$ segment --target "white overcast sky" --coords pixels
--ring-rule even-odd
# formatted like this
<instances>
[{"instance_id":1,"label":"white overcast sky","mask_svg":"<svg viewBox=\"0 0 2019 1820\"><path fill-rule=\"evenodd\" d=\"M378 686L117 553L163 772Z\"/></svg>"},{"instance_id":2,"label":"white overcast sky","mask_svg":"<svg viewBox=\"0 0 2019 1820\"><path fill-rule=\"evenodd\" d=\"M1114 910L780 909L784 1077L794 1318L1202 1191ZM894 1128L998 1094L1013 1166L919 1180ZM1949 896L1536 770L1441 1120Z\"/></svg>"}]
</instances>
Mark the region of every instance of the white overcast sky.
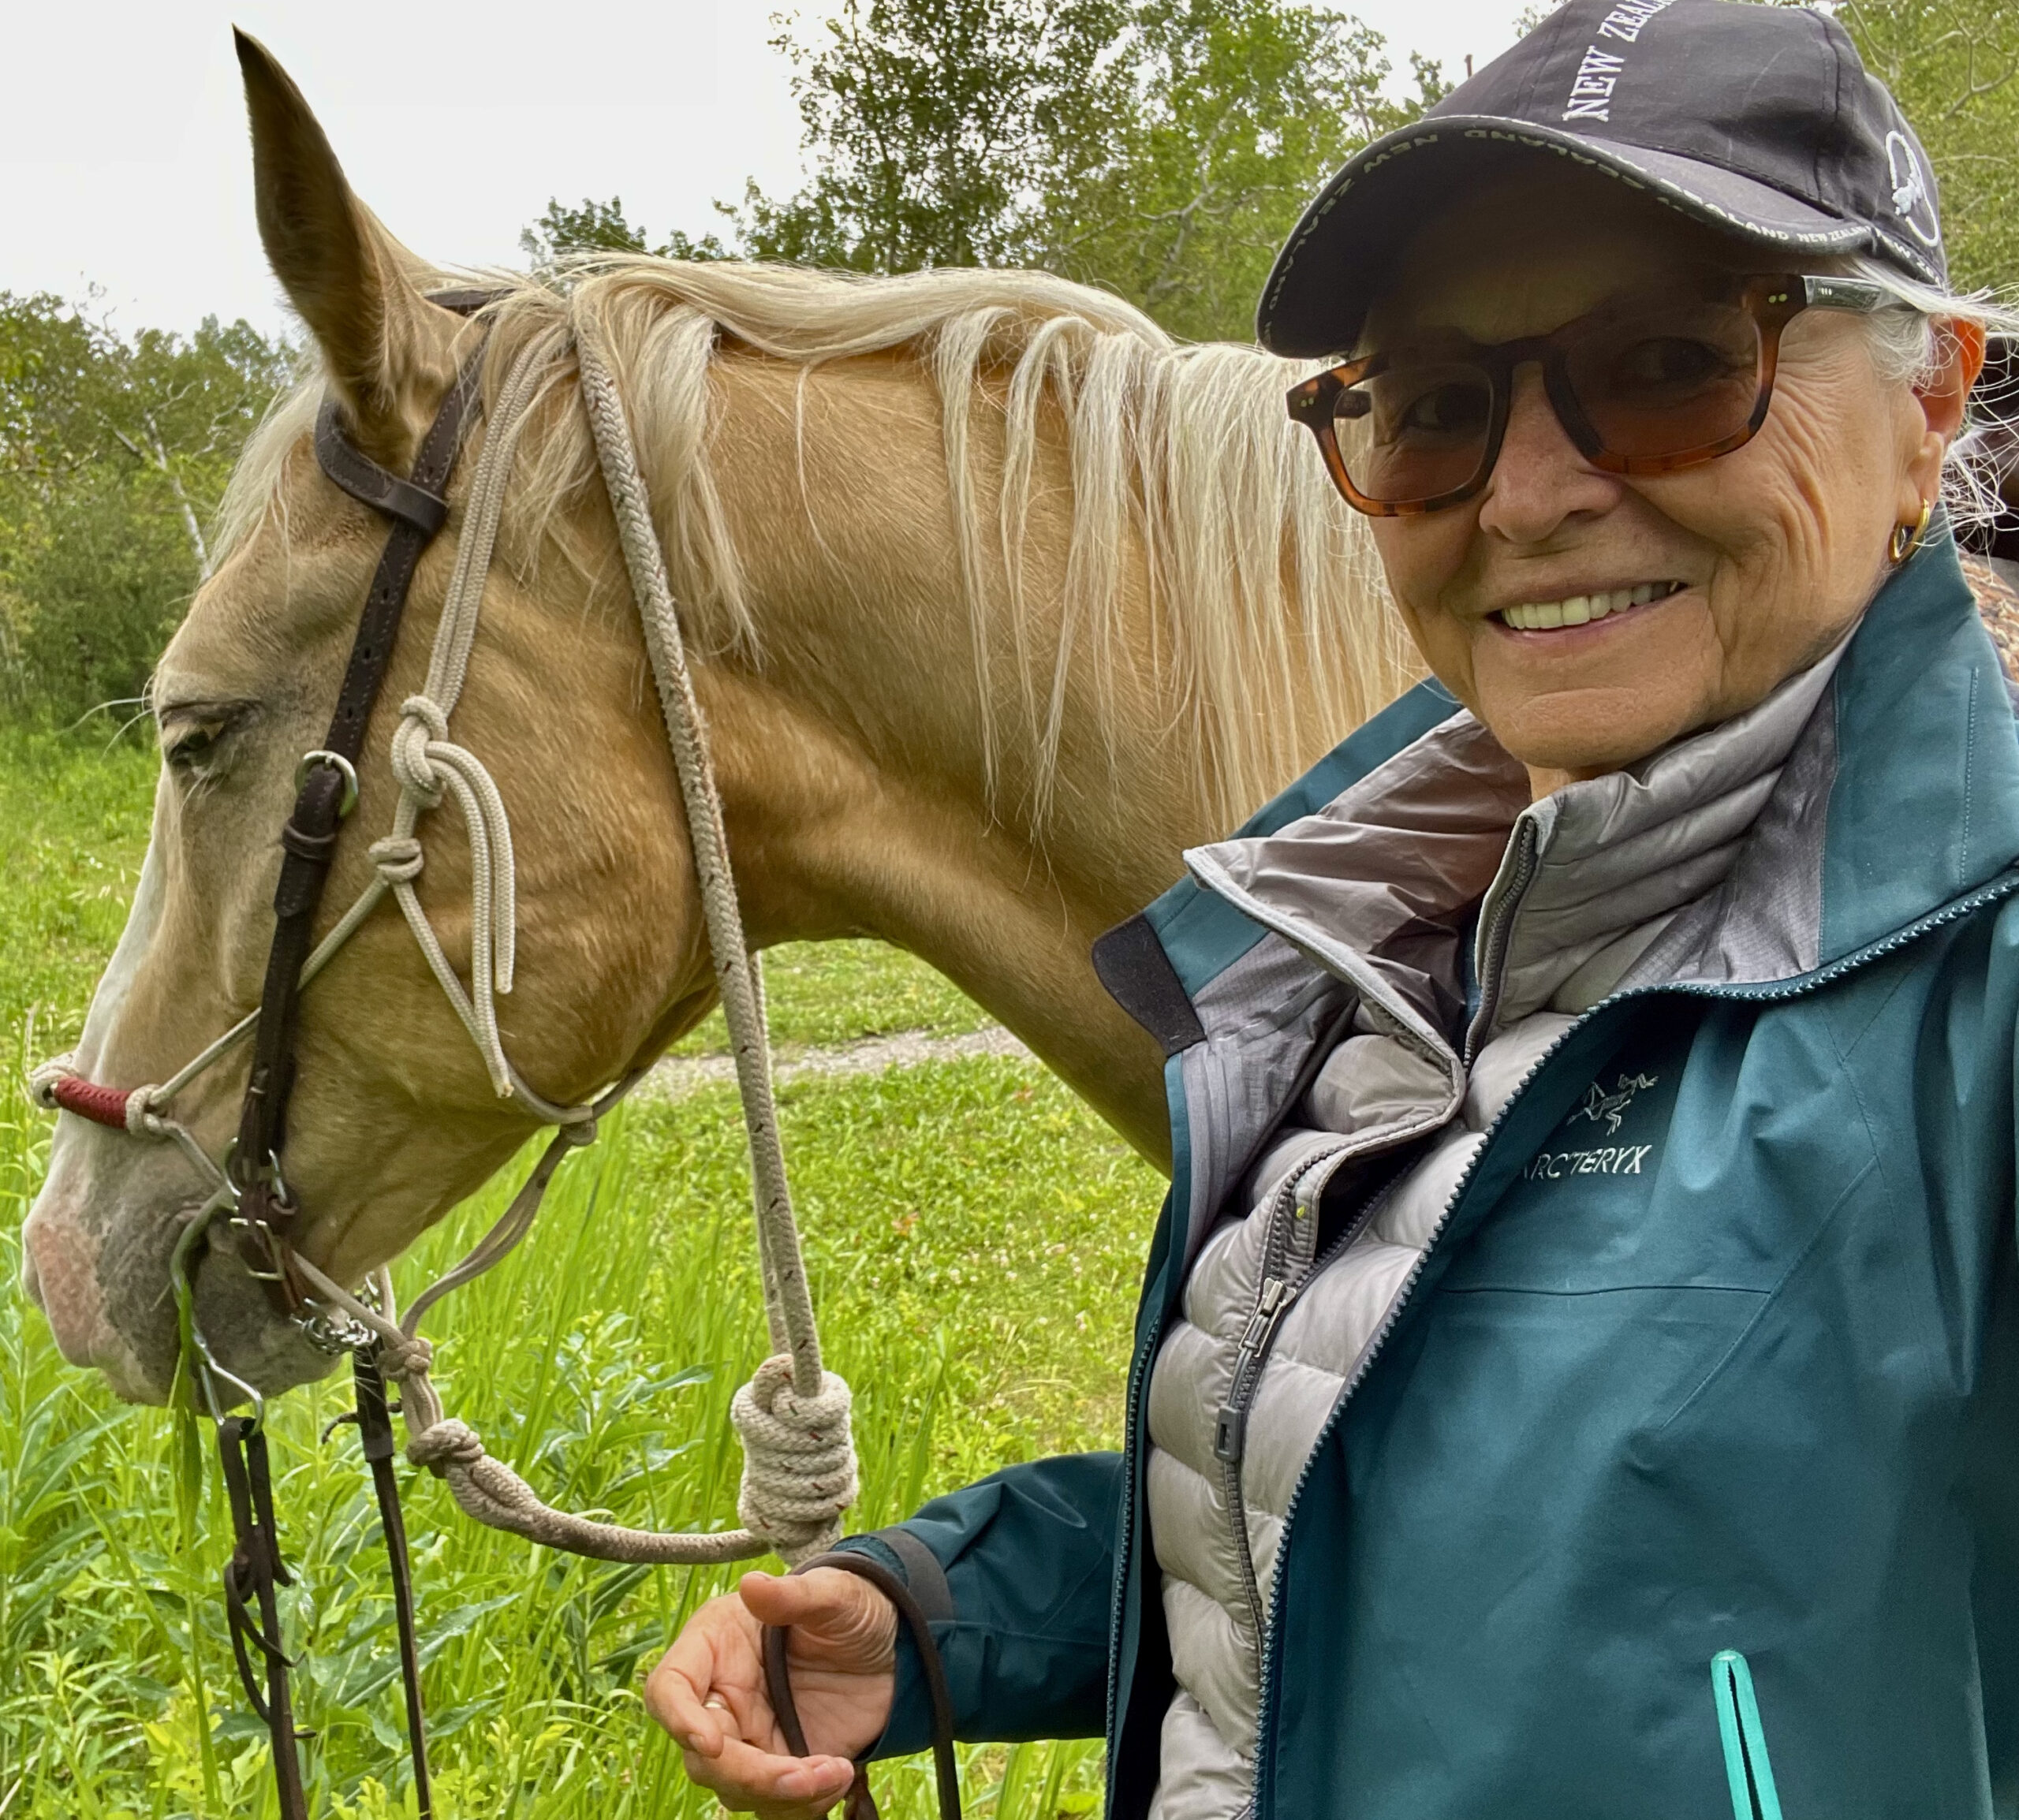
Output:
<instances>
[{"instance_id":1,"label":"white overcast sky","mask_svg":"<svg viewBox=\"0 0 2019 1820\"><path fill-rule=\"evenodd\" d=\"M738 198L747 176L774 191L794 188L802 174L786 61L767 46L775 5L682 0L489 0L483 6L410 0L99 0L88 6L3 0L0 14L6 76L0 103L0 290L48 290L74 298L95 284L120 326L190 329L207 312L277 330L286 319L253 229L244 117L229 28L234 21L262 39L289 69L319 114L356 192L415 249L442 263L520 263L517 236L549 200L621 196L628 216L656 230L711 226L711 200ZM1333 0L1385 33L1398 68L1416 48L1459 74L1469 52L1483 62L1510 43L1519 0Z\"/></svg>"}]
</instances>

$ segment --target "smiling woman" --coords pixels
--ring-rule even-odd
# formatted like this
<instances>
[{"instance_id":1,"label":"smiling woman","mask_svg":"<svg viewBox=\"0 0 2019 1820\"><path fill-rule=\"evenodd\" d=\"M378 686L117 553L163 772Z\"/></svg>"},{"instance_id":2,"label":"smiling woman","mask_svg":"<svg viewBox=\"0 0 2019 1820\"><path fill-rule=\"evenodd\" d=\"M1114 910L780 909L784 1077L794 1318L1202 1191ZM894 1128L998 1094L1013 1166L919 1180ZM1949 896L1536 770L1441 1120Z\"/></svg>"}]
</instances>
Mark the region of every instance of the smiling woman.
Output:
<instances>
[{"instance_id":1,"label":"smiling woman","mask_svg":"<svg viewBox=\"0 0 2019 1820\"><path fill-rule=\"evenodd\" d=\"M1589 170L1550 159L1513 169L1453 203L1437 232L1413 241L1363 330L1383 370L1347 395L1374 394L1370 431L1354 454L1399 477L1477 446L1479 478L1449 509L1380 516L1375 531L1402 617L1435 672L1534 773L1537 793L1631 763L1682 734L1729 719L1837 644L1871 599L1896 524L1922 531L1982 349L1980 324L1951 315L1939 358L1916 386L1875 359L1874 320L1888 311L1912 314L1877 284L1798 274L1763 277L1759 249L1670 211Z\"/></svg>"},{"instance_id":2,"label":"smiling woman","mask_svg":"<svg viewBox=\"0 0 2019 1820\"><path fill-rule=\"evenodd\" d=\"M649 1693L702 1781L768 1816L821 1813L849 1783L851 1758L916 1747L934 1652L965 1737L1108 1732L1110 1814L1162 1820L1611 1815L1751 1819L2008 1815L2019 1770L2010 1614L2018 1605L2019 1277L2011 1251L2019 955L2019 728L1940 501L1993 307L1950 295L1933 186L1913 132L1835 24L1816 12L1701 0L1570 0L1512 52L1337 176L1281 254L1260 319L1277 352L1338 361L1289 393L1340 494L1369 522L1401 621L1434 673L1226 841L1187 854L1192 878L1101 945L1103 977L1170 1053L1175 1173L1139 1315L1126 1453L1015 1468L843 1548L871 1555L943 1617L931 1652L900 1635L883 1595L836 1572L751 1580L690 1620ZM813 1758L785 1755L756 1662L758 1622L793 1625Z\"/></svg>"}]
</instances>

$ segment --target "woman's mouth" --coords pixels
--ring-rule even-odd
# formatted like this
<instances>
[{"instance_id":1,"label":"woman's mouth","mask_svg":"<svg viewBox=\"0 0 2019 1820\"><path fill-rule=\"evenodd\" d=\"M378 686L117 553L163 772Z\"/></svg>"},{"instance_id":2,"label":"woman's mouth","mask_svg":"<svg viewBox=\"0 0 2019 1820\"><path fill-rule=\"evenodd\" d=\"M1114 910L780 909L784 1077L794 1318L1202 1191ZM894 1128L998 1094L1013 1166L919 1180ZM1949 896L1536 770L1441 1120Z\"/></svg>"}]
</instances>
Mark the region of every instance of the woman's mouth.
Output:
<instances>
[{"instance_id":1,"label":"woman's mouth","mask_svg":"<svg viewBox=\"0 0 2019 1820\"><path fill-rule=\"evenodd\" d=\"M1520 603L1491 616L1512 629L1522 632L1547 631L1583 625L1661 600L1681 591L1688 584L1674 580L1643 583L1627 587L1568 597L1560 600Z\"/></svg>"}]
</instances>

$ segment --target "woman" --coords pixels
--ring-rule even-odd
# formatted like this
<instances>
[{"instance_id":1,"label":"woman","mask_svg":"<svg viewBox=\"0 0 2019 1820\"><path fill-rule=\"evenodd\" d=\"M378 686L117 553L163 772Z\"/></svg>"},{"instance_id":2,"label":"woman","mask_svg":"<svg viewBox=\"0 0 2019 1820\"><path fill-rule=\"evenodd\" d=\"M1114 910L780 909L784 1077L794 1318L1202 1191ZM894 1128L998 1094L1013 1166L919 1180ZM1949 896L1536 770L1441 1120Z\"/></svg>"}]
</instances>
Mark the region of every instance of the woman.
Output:
<instances>
[{"instance_id":1,"label":"woman","mask_svg":"<svg viewBox=\"0 0 2019 1820\"><path fill-rule=\"evenodd\" d=\"M1103 976L1170 1049L1178 1169L1148 1266L1126 1452L1013 1468L849 1549L874 1557L930 1608L962 1736L1109 1735L1110 1812L1191 1820L1247 1815L1700 1820L1715 1813L1851 1817L2010 1815L2019 1797L2019 1285L2013 1259L2013 1043L2019 1019L2019 732L1936 502L1981 350L1985 308L1948 296L1931 182L1914 136L1835 24L1812 12L1704 0L1575 0L1423 121L1357 157L1308 213L1271 280L1260 331L1286 353L1357 352L1291 396L1349 502L1370 514L1398 607L1433 673L1102 948ZM757 1576L695 1615L649 1682L650 1705L729 1806L811 1816L840 1798L853 1755L916 1750L926 1736L920 1658L873 1587L821 1568L789 1581ZM784 1755L758 1666L759 1621L788 1622L811 1758Z\"/></svg>"}]
</instances>

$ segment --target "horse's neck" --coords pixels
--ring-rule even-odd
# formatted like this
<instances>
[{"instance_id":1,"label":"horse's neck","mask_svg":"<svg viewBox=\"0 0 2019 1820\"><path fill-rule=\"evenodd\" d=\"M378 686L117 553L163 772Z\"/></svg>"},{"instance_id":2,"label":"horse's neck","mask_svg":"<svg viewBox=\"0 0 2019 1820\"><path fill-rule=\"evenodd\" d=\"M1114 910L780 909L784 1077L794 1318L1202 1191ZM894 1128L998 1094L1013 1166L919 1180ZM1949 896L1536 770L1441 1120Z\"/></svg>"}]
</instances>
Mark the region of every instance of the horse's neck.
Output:
<instances>
[{"instance_id":1,"label":"horse's neck","mask_svg":"<svg viewBox=\"0 0 2019 1820\"><path fill-rule=\"evenodd\" d=\"M765 651L758 664L711 663L700 680L715 737L740 893L756 942L868 934L916 953L996 1015L1146 1154L1161 1160L1168 1148L1159 1055L1155 1045L1109 998L1092 971L1091 943L1181 875L1181 848L1214 832L1206 765L1149 665L1125 663L1098 689L1086 665L1072 667L1055 758L1039 757L1043 700L1033 711L1011 633L994 634L985 705L954 554L936 402L894 368L851 401L875 432L860 468L812 472L802 506L792 435L773 410L725 411L715 461ZM1025 561L1034 634L1041 641L1062 577L1065 525L1058 507L1034 521ZM832 448L834 429L809 405L808 449ZM1053 497L1069 500L1069 476L1061 472Z\"/></svg>"}]
</instances>

